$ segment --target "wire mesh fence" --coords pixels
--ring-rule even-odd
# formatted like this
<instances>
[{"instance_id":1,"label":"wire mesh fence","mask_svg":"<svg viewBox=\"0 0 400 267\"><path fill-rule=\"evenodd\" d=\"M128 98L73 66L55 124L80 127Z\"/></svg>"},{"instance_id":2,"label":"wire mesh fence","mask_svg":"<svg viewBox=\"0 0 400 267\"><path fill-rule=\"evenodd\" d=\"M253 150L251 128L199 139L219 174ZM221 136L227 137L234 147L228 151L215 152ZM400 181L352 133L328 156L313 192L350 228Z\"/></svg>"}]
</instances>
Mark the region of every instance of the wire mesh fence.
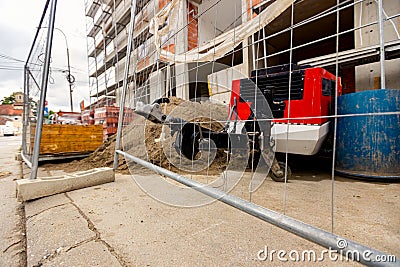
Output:
<instances>
[{"instance_id":1,"label":"wire mesh fence","mask_svg":"<svg viewBox=\"0 0 400 267\"><path fill-rule=\"evenodd\" d=\"M392 189L369 183L348 185L345 176L397 182L400 173L399 82L400 71L399 67L400 35L398 30L400 7L397 1L332 0L328 1L257 1L225 0L191 1L176 0L168 1L133 1L129 9L126 2L112 1L109 5L115 37L119 21L129 17L131 21L125 54L115 53L117 66L125 65L125 73L118 72L115 89L121 112L116 152L125 156L131 172L138 185L152 197L167 204L186 207L205 205L217 199L224 201L232 196L313 225L309 235L317 234L320 228L327 232L341 235L383 250L395 251L399 236L387 227L377 226L376 219L386 217L387 225L395 225L400 214L390 215L390 204L398 194ZM385 210L373 204L367 206L369 193L386 204ZM377 229L386 236L395 236L391 241L368 234L370 228ZM149 178L141 165L162 175ZM366 228L361 230L349 222L361 219ZM379 195L382 188L388 189L391 200ZM366 204L356 202L360 195L366 196ZM114 51L122 43L114 38ZM122 4L130 13L119 11ZM222 194L212 194L216 188ZM328 236L335 242L336 236Z\"/></svg>"},{"instance_id":2,"label":"wire mesh fence","mask_svg":"<svg viewBox=\"0 0 400 267\"><path fill-rule=\"evenodd\" d=\"M50 1L46 1L46 2L29 54L24 67L24 97L23 130L22 154L26 162L31 166L34 161L33 157L35 144L34 143L37 124L43 122L38 120L39 114L43 114L45 103L40 103L41 96L43 89L46 90L48 82L50 82L51 76L48 75L50 71L49 66L50 56L48 46L50 34L48 34L54 30L50 28L51 13L50 8ZM42 108L42 112L38 111Z\"/></svg>"}]
</instances>

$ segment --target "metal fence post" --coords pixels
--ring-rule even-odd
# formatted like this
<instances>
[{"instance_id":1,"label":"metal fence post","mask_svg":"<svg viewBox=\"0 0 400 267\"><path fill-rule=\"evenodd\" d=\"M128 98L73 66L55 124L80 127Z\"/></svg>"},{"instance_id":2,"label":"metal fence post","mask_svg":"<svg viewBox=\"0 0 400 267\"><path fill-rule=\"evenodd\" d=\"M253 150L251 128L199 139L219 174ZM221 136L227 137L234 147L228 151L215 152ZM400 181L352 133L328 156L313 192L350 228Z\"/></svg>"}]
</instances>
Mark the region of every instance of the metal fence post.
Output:
<instances>
[{"instance_id":1,"label":"metal fence post","mask_svg":"<svg viewBox=\"0 0 400 267\"><path fill-rule=\"evenodd\" d=\"M44 113L45 102L48 83L49 71L51 53L53 36L56 10L57 0L52 0L51 2L49 20L49 25L47 34L46 47L45 58L44 65L42 73L41 86L40 101L39 106L37 112L37 118L35 134L33 155L32 156L32 168L30 176L30 179L36 179L38 168L39 155L40 151L40 146L42 133L42 129Z\"/></svg>"},{"instance_id":2,"label":"metal fence post","mask_svg":"<svg viewBox=\"0 0 400 267\"><path fill-rule=\"evenodd\" d=\"M378 0L378 16L379 24L380 46L380 61L381 81L381 89L385 89L386 88L385 71L385 43L384 30L383 11L383 0Z\"/></svg>"},{"instance_id":3,"label":"metal fence post","mask_svg":"<svg viewBox=\"0 0 400 267\"><path fill-rule=\"evenodd\" d=\"M120 99L120 106L117 132L116 143L115 149L116 151L120 149L120 143L122 132L123 117L124 113L125 106L126 94L128 83L129 68L133 39L134 26L135 18L136 4L136 0L131 0L131 9L130 24L128 40L127 48L127 52L125 66L124 70L123 85L122 91ZM118 154L114 151L114 161L113 168L115 171L118 167ZM136 82L134 78L134 85ZM135 73L135 68L133 68L133 69ZM135 85L134 88L135 91Z\"/></svg>"},{"instance_id":4,"label":"metal fence post","mask_svg":"<svg viewBox=\"0 0 400 267\"><path fill-rule=\"evenodd\" d=\"M27 137L26 139L27 132L28 122L30 110L29 107L29 89L28 91L29 85L29 75L28 68L26 65L24 68L24 97L23 116L22 121L23 125L22 132L22 149L21 153L26 155L27 149L26 143Z\"/></svg>"}]
</instances>

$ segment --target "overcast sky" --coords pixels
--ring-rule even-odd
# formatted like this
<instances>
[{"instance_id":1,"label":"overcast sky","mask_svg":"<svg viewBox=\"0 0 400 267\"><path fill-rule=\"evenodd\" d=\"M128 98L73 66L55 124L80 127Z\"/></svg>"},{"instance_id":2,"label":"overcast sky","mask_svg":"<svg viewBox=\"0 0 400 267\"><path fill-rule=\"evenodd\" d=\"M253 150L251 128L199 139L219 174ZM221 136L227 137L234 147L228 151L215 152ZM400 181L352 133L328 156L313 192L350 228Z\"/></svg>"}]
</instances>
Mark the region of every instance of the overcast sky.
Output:
<instances>
[{"instance_id":1,"label":"overcast sky","mask_svg":"<svg viewBox=\"0 0 400 267\"><path fill-rule=\"evenodd\" d=\"M1 0L0 5L1 14L0 22L0 100L16 91L23 91L23 69L24 63L13 60L5 59L4 56L9 56L19 60L26 61L31 46L45 5L46 0L17 0L9 1ZM79 101L85 100L85 105L89 104L89 96L87 66L86 30L84 4L84 0L70 0L66 1L57 1L57 6L55 26L63 31L67 38L70 54L71 73L76 79L75 87L73 93L74 111L79 111ZM56 70L67 70L67 64L66 45L64 36L57 30L55 30L52 54L52 60L51 67L55 70L51 73L51 78L52 84L49 84L47 98L49 109L56 111L62 110L66 111L70 111L69 87L64 73Z\"/></svg>"}]
</instances>

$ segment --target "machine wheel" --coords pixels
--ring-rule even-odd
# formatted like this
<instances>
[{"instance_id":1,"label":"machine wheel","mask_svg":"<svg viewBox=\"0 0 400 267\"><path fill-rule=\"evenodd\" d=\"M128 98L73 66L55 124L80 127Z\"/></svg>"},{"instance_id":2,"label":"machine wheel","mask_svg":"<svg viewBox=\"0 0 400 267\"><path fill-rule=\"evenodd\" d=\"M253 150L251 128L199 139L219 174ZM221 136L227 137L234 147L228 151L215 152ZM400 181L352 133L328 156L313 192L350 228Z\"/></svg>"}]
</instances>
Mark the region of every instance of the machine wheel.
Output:
<instances>
[{"instance_id":1,"label":"machine wheel","mask_svg":"<svg viewBox=\"0 0 400 267\"><path fill-rule=\"evenodd\" d=\"M287 165L283 162L278 162L279 165L282 172L282 174L280 175L275 174L271 169L270 173L271 179L275 181L276 182L285 182L285 165ZM292 174L291 170L289 166L287 166L287 180L289 180Z\"/></svg>"}]
</instances>

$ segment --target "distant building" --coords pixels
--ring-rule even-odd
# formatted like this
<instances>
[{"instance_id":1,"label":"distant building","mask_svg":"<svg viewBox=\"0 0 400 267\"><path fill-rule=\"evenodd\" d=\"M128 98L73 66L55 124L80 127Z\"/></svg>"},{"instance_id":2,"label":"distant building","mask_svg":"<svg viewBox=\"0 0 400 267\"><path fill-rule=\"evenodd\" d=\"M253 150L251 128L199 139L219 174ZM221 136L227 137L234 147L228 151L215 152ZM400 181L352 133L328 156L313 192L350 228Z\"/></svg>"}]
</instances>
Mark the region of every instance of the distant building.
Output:
<instances>
[{"instance_id":1,"label":"distant building","mask_svg":"<svg viewBox=\"0 0 400 267\"><path fill-rule=\"evenodd\" d=\"M15 100L14 104L1 104L0 107L0 125L6 125L7 121L13 121L14 130L16 134L20 133L22 129L22 120L23 108L24 94L21 92L14 92L13 94L15 98Z\"/></svg>"},{"instance_id":2,"label":"distant building","mask_svg":"<svg viewBox=\"0 0 400 267\"><path fill-rule=\"evenodd\" d=\"M17 120L21 118L23 113L23 108L24 94L21 92L15 92L13 93L15 100L16 101L12 104L1 104L0 107L0 116L14 120Z\"/></svg>"},{"instance_id":3,"label":"distant building","mask_svg":"<svg viewBox=\"0 0 400 267\"><path fill-rule=\"evenodd\" d=\"M1 105L0 106L0 116L5 117L12 119L15 117L21 117L23 112L24 111L17 106L14 106L14 104L3 104Z\"/></svg>"},{"instance_id":4,"label":"distant building","mask_svg":"<svg viewBox=\"0 0 400 267\"><path fill-rule=\"evenodd\" d=\"M15 98L14 109L18 110L22 110L23 109L24 99L24 94L21 92L14 92L13 94Z\"/></svg>"}]
</instances>

